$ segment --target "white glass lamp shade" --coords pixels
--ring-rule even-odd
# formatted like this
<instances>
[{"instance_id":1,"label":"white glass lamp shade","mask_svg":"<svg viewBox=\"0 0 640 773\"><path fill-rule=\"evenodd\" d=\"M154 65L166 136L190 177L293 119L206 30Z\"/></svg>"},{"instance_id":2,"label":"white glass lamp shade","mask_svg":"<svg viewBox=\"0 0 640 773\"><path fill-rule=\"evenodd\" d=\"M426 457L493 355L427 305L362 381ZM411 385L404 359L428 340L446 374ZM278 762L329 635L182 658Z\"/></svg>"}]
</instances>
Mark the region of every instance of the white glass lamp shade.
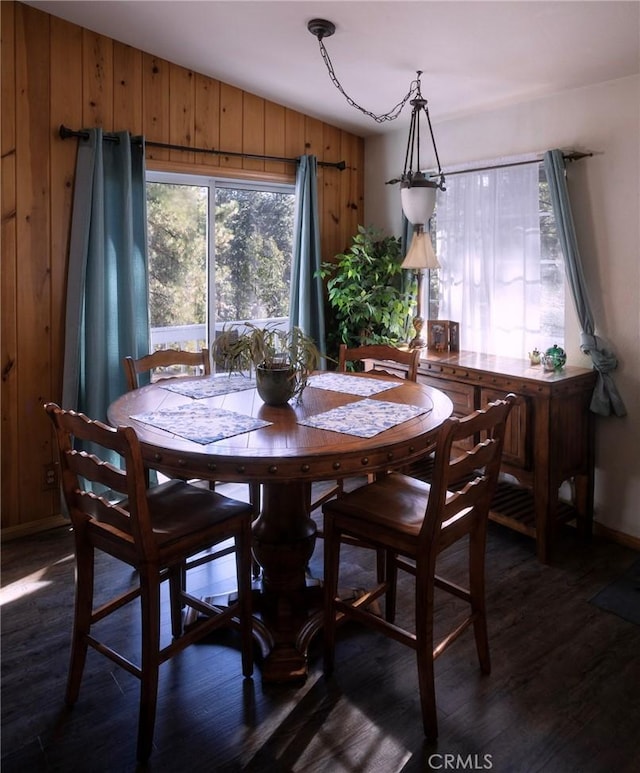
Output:
<instances>
[{"instance_id":1,"label":"white glass lamp shade","mask_svg":"<svg viewBox=\"0 0 640 773\"><path fill-rule=\"evenodd\" d=\"M433 213L435 207L437 184L427 180L422 177L422 179L415 179L411 182L406 181L401 184L401 201L402 209L408 221L414 225L422 224L423 225L427 222Z\"/></svg>"},{"instance_id":2,"label":"white glass lamp shade","mask_svg":"<svg viewBox=\"0 0 640 773\"><path fill-rule=\"evenodd\" d=\"M441 267L435 254L430 237L424 231L420 226L414 230L414 235L410 247L402 264L401 267L405 269L436 269Z\"/></svg>"}]
</instances>

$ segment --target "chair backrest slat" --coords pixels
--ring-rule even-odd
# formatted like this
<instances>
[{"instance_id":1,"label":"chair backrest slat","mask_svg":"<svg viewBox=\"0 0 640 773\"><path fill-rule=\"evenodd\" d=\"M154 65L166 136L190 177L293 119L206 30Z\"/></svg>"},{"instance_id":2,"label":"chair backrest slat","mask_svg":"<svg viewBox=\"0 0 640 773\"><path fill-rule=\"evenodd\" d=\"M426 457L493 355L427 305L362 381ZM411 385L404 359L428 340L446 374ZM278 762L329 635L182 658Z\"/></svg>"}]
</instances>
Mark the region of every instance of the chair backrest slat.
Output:
<instances>
[{"instance_id":1,"label":"chair backrest slat","mask_svg":"<svg viewBox=\"0 0 640 773\"><path fill-rule=\"evenodd\" d=\"M405 365L408 367L406 379L412 381L417 381L417 372L420 356L420 349L406 350L397 348L386 344L372 345L365 345L349 349L345 344L341 344L339 351L338 371L346 372L346 362L360 362L367 359L383 361ZM380 365L367 372L379 373L385 375L397 375L386 372Z\"/></svg>"},{"instance_id":2,"label":"chair backrest slat","mask_svg":"<svg viewBox=\"0 0 640 773\"><path fill-rule=\"evenodd\" d=\"M127 494L128 484L126 475L122 470L118 469L108 462L102 460L93 454L82 451L71 450L65 458L70 469L78 475L102 485L107 489L113 490L125 495Z\"/></svg>"},{"instance_id":3,"label":"chair backrest slat","mask_svg":"<svg viewBox=\"0 0 640 773\"><path fill-rule=\"evenodd\" d=\"M497 441L495 438L489 438L479 443L471 449L465 450L458 454L455 446L452 450L452 458L450 462L450 480L462 480L465 476L473 474L475 470L479 469L490 463L494 456L495 452L494 446Z\"/></svg>"},{"instance_id":4,"label":"chair backrest slat","mask_svg":"<svg viewBox=\"0 0 640 773\"><path fill-rule=\"evenodd\" d=\"M192 352L184 350L168 349L154 352L136 359L129 356L125 357L123 361L128 389L131 390L139 388L139 375L160 368L169 368L173 366L184 366L208 376L211 372L209 353L207 349L202 349L198 352ZM176 373L165 373L163 377L174 377Z\"/></svg>"},{"instance_id":5,"label":"chair backrest slat","mask_svg":"<svg viewBox=\"0 0 640 773\"><path fill-rule=\"evenodd\" d=\"M125 535L133 536L131 527L132 521L128 510L123 507L119 502L111 502L104 496L97 495L92 492L81 489L76 489L75 493L74 506L78 511L97 521L102 525L109 525L116 528Z\"/></svg>"}]
</instances>

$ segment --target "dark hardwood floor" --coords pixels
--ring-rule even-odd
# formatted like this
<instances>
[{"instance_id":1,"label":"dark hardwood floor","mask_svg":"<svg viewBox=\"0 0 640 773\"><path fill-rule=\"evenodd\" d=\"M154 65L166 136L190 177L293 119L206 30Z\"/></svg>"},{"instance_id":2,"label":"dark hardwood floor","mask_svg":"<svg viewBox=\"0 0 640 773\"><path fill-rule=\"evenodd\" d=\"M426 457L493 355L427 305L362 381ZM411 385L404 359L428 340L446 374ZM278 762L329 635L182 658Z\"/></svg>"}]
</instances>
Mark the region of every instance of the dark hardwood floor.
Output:
<instances>
[{"instance_id":1,"label":"dark hardwood floor","mask_svg":"<svg viewBox=\"0 0 640 773\"><path fill-rule=\"evenodd\" d=\"M537 563L532 540L491 523L488 549L487 584L493 671L488 677L480 673L470 631L435 663L440 732L438 744L426 744L422 732L413 652L372 632L350 627L341 629L334 677L326 681L322 675L320 642L315 642L310 655L310 674L305 683L288 687L262 684L259 664L252 680L243 680L234 634L228 631L190 648L161 668L155 747L148 769L157 773L191 771L277 771L385 773L437 770L481 770L553 773L633 773L640 769L640 627L591 604L590 598L629 567L638 554L618 545L597 540L582 545L569 529L561 536L559 556L550 566ZM93 651L89 655L79 701L70 712L63 705L73 598L72 534L63 528L2 545L2 772L49 771L105 773L135 770L138 681ZM344 548L345 582L361 586L374 579L375 560L367 550ZM109 632L136 659L138 638L134 604ZM225 586L232 567L228 564L220 570L202 566L193 588L210 593ZM100 562L97 586L126 586L132 575L104 557ZM442 557L442 570L463 578L464 562L458 548ZM439 598L438 620L451 620L458 610L457 602ZM409 584L400 593L399 617L411 616ZM322 546L320 541L310 569L321 577Z\"/></svg>"}]
</instances>

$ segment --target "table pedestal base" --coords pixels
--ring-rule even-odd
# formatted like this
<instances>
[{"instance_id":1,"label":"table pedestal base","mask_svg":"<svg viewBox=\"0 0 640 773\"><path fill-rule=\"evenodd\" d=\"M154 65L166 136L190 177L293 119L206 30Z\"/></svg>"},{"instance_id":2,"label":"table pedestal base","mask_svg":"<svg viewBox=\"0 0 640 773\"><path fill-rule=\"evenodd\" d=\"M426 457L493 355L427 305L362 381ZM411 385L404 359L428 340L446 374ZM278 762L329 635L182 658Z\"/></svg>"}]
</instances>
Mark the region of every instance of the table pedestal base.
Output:
<instances>
[{"instance_id":1,"label":"table pedestal base","mask_svg":"<svg viewBox=\"0 0 640 773\"><path fill-rule=\"evenodd\" d=\"M304 607L308 610L304 616L297 612L293 614L271 613L268 608L272 596L268 591L260 593L256 601L257 613L254 628L254 636L260 647L263 656L261 670L263 682L281 683L304 680L307 675L307 652L314 635L320 630L322 622L322 587L317 583L315 586L308 586L303 596Z\"/></svg>"},{"instance_id":2,"label":"table pedestal base","mask_svg":"<svg viewBox=\"0 0 640 773\"><path fill-rule=\"evenodd\" d=\"M307 567L314 550L317 526L308 514L310 502L310 486L299 483L271 485L265 488L263 512L254 524L253 551L263 571L262 579L255 580L253 604L254 611L253 634L262 656L261 668L263 683L287 683L303 681L308 675L308 649L313 639L323 626L323 594L322 581L307 576ZM238 595L235 591L231 594L205 599L211 605L226 607ZM366 594L365 588L350 588L339 591L341 598L355 600ZM375 614L381 614L378 601L374 600L369 606Z\"/></svg>"},{"instance_id":3,"label":"table pedestal base","mask_svg":"<svg viewBox=\"0 0 640 773\"><path fill-rule=\"evenodd\" d=\"M289 483L271 483L263 485L263 510L253 526L253 553L263 570L261 592L256 600L256 610L259 620L255 628L255 634L263 653L262 679L269 682L289 682L307 678L307 652L310 641L321 626L322 606L322 591L319 581L308 581L306 570L315 546L317 526L309 515L311 489L308 483L293 482Z\"/></svg>"},{"instance_id":4,"label":"table pedestal base","mask_svg":"<svg viewBox=\"0 0 640 773\"><path fill-rule=\"evenodd\" d=\"M321 581L307 577L307 567L315 546L317 526L309 516L311 485L302 483L264 485L263 511L253 524L253 553L262 569L262 578L254 581L254 613L253 634L262 656L261 670L263 682L283 683L304 680L308 674L307 653L311 641L322 625L322 610L323 602ZM228 593L203 599L209 604L223 608L237 598L237 590ZM186 627L196 621L197 613L192 610L183 622Z\"/></svg>"}]
</instances>

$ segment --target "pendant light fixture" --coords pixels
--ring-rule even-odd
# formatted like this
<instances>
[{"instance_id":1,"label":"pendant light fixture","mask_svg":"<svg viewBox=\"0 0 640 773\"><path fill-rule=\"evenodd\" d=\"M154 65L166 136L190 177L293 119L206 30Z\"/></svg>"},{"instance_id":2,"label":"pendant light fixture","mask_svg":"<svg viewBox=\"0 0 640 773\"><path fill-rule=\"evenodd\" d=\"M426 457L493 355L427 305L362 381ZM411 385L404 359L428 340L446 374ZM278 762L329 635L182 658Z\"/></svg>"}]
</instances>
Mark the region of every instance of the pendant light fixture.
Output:
<instances>
[{"instance_id":1,"label":"pendant light fixture","mask_svg":"<svg viewBox=\"0 0 640 773\"><path fill-rule=\"evenodd\" d=\"M402 211L413 227L413 237L410 247L402 264L402 268L415 271L417 279L417 301L416 316L413 321L415 335L409 344L410 348L422 348L427 345L422 335L424 320L422 309L424 269L440 268L429 235L424 229L434 211L437 189L445 191L445 178L442 171L426 100L421 93L421 70L417 71L417 78L410 83L408 93L387 113L377 115L359 105L346 93L336 75L323 39L334 35L336 27L332 22L322 19L313 19L307 25L308 29L318 40L320 52L332 82L343 95L349 104L378 123L397 119L408 101L412 109L403 171L400 179L390 180L389 184L400 183ZM437 174L429 177L421 170L421 143L420 118L425 118L437 166Z\"/></svg>"},{"instance_id":2,"label":"pendant light fixture","mask_svg":"<svg viewBox=\"0 0 640 773\"><path fill-rule=\"evenodd\" d=\"M409 90L401 100L387 113L377 115L356 103L345 91L337 77L323 39L334 35L336 27L332 22L322 19L313 19L307 24L308 29L318 40L320 52L332 82L343 95L349 104L378 123L394 120L398 118L408 101L412 109L403 173L399 179L388 181L392 183L401 182L401 203L404 214L415 229L419 226L424 227L434 210L436 189L445 190L445 178L442 171L428 109L427 100L422 96L420 79L423 71L417 71L417 78L410 83ZM421 144L420 121L421 116L425 117L437 167L437 174L433 180L421 171L420 162Z\"/></svg>"},{"instance_id":3,"label":"pendant light fixture","mask_svg":"<svg viewBox=\"0 0 640 773\"><path fill-rule=\"evenodd\" d=\"M415 81L415 95L410 102L412 109L403 173L400 179L402 209L408 221L415 226L424 226L432 215L434 210L437 189L445 191L445 179L441 168L437 149L428 110L427 101L421 94L421 79L422 71L417 71L417 77ZM420 118L424 113L438 169L437 181L426 176L421 170L420 162L421 148Z\"/></svg>"}]
</instances>

